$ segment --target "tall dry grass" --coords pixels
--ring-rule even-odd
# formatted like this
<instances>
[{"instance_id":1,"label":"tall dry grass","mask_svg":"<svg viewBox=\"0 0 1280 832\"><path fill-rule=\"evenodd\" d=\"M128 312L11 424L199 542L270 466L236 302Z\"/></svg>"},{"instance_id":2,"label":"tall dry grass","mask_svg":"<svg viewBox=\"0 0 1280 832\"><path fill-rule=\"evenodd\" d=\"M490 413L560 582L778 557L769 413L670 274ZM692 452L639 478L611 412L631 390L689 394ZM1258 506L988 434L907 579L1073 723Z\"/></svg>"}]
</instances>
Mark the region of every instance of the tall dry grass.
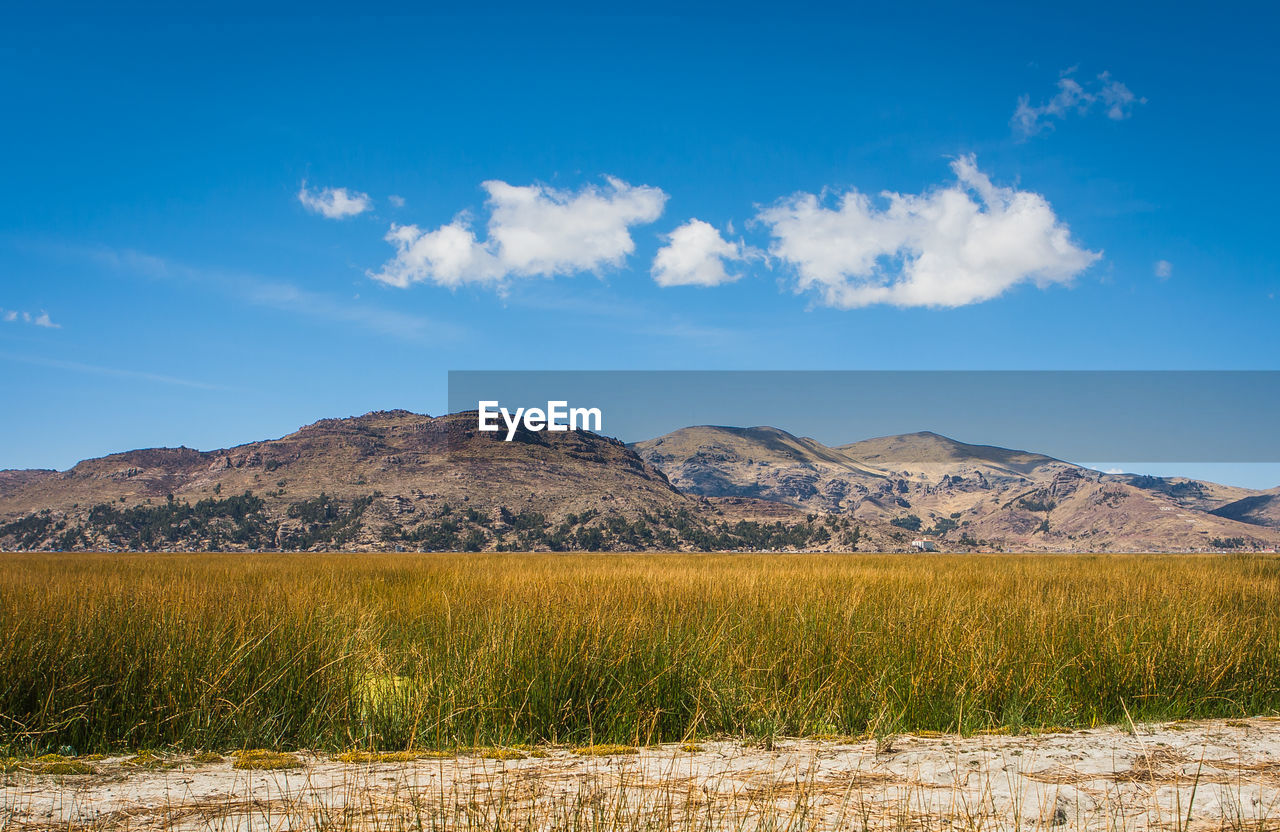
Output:
<instances>
[{"instance_id":1,"label":"tall dry grass","mask_svg":"<svg viewBox=\"0 0 1280 832\"><path fill-rule=\"evenodd\" d=\"M80 752L159 747L445 747L546 742L643 743L717 734L764 736L1084 725L1109 722L1273 713L1280 709L1280 563L1275 557L1123 556L251 555L22 555L0 555L0 747L19 754L69 745Z\"/></svg>"}]
</instances>

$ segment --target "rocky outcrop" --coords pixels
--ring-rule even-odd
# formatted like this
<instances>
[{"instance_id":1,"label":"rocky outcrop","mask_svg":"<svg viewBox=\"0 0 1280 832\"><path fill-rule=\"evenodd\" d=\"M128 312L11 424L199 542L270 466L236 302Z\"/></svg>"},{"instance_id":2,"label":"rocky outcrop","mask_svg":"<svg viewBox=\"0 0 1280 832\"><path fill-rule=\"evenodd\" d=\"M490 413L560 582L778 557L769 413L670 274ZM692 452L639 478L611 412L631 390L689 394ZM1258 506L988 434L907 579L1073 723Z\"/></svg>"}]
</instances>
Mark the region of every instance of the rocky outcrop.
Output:
<instances>
[{"instance_id":1,"label":"rocky outcrop","mask_svg":"<svg viewBox=\"0 0 1280 832\"><path fill-rule=\"evenodd\" d=\"M773 428L694 427L630 446L592 432L516 432L512 442L479 430L474 412L434 418L395 409L318 422L276 439L205 452L183 447L144 449L83 461L67 471L0 471L0 549L145 550L687 550L778 551L819 550L906 551L912 539L924 535L948 551L1210 551L1274 548L1280 540L1280 492L1253 492L1193 481L1111 476L1032 453L963 443L930 433L878 438L835 448Z\"/></svg>"}]
</instances>

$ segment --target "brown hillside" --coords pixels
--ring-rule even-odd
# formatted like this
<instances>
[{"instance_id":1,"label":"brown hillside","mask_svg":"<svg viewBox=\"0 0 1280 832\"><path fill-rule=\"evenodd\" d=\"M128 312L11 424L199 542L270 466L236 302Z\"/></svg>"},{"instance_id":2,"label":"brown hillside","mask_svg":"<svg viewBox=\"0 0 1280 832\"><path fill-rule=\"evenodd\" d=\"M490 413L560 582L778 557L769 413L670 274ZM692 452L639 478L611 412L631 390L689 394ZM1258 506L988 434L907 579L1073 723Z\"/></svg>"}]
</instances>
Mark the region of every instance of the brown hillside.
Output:
<instances>
[{"instance_id":1,"label":"brown hillside","mask_svg":"<svg viewBox=\"0 0 1280 832\"><path fill-rule=\"evenodd\" d=\"M157 447L86 460L66 471L0 471L0 549L97 550L723 550L735 551L904 550L922 534L945 550L1110 551L1192 551L1271 549L1280 542L1275 516L1279 495L1181 480L1111 476L1029 452L967 444L926 432L874 439L835 448L773 428L692 427L632 446L588 432L520 432L511 443L477 429L474 412L437 418L398 410L316 422L286 436L213 451Z\"/></svg>"},{"instance_id":2,"label":"brown hillside","mask_svg":"<svg viewBox=\"0 0 1280 832\"><path fill-rule=\"evenodd\" d=\"M808 522L804 516L776 504L728 501L722 506L681 493L658 471L618 441L589 432L519 432L511 443L477 429L474 412L435 418L398 410L316 422L284 437L204 453L186 448L140 450L87 460L64 472L6 472L0 481L0 549L426 549L624 549L801 548L809 542L832 545L829 532L791 528Z\"/></svg>"}]
</instances>

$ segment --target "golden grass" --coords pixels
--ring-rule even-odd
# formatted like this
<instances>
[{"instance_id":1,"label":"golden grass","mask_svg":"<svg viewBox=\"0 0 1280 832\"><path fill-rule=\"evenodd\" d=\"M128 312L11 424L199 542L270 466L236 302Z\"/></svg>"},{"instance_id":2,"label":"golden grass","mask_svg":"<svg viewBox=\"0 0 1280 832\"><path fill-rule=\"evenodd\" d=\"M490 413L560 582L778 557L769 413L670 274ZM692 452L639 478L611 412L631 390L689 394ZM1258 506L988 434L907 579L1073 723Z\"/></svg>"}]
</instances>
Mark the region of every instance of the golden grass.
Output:
<instances>
[{"instance_id":1,"label":"golden grass","mask_svg":"<svg viewBox=\"0 0 1280 832\"><path fill-rule=\"evenodd\" d=\"M172 760L167 759L151 751L142 751L135 755L122 761L122 766L147 770L154 770L169 769L177 767L178 763Z\"/></svg>"},{"instance_id":2,"label":"golden grass","mask_svg":"<svg viewBox=\"0 0 1280 832\"><path fill-rule=\"evenodd\" d=\"M296 755L291 753L261 749L236 752L233 768L241 770L278 770L300 768L304 765L302 760Z\"/></svg>"},{"instance_id":3,"label":"golden grass","mask_svg":"<svg viewBox=\"0 0 1280 832\"><path fill-rule=\"evenodd\" d=\"M468 752L470 756L486 759L499 760L518 760L526 758L526 754L518 750L511 748L493 747L479 747L473 748Z\"/></svg>"},{"instance_id":4,"label":"golden grass","mask_svg":"<svg viewBox=\"0 0 1280 832\"><path fill-rule=\"evenodd\" d=\"M82 759L68 757L58 754L47 754L31 759L3 758L0 762L0 772L7 773L20 772L38 775L87 775L95 773L95 769Z\"/></svg>"},{"instance_id":5,"label":"golden grass","mask_svg":"<svg viewBox=\"0 0 1280 832\"><path fill-rule=\"evenodd\" d=\"M597 744L575 747L571 750L573 754L581 756L611 756L639 754L638 747L622 744L609 744Z\"/></svg>"},{"instance_id":6,"label":"golden grass","mask_svg":"<svg viewBox=\"0 0 1280 832\"><path fill-rule=\"evenodd\" d=\"M0 751L21 758L47 749L198 748L473 748L600 743L636 746L725 734L770 745L775 737L1007 730L1016 733L1141 720L1244 716L1280 712L1280 562L1275 556L473 555L177 555L16 554L0 556Z\"/></svg>"},{"instance_id":7,"label":"golden grass","mask_svg":"<svg viewBox=\"0 0 1280 832\"><path fill-rule=\"evenodd\" d=\"M352 764L393 763L402 763L411 762L423 759L439 759L456 757L454 753L443 751L420 750L408 751L377 751L353 750L333 756L337 761Z\"/></svg>"}]
</instances>

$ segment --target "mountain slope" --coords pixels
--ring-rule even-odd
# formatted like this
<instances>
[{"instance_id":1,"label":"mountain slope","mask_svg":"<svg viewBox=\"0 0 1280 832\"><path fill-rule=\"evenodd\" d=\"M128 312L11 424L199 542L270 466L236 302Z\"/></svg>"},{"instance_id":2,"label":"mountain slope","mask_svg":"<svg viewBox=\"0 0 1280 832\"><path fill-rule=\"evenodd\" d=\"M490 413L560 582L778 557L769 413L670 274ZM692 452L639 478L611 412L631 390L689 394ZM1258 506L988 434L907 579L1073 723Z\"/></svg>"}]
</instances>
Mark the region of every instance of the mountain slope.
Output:
<instances>
[{"instance_id":1,"label":"mountain slope","mask_svg":"<svg viewBox=\"0 0 1280 832\"><path fill-rule=\"evenodd\" d=\"M1126 483L1147 491L1156 492L1165 495L1182 507L1203 511L1211 511L1225 506L1230 503L1259 493L1250 489L1191 479L1183 477L1161 477L1131 474L1110 474L1112 480Z\"/></svg>"},{"instance_id":2,"label":"mountain slope","mask_svg":"<svg viewBox=\"0 0 1280 832\"><path fill-rule=\"evenodd\" d=\"M918 534L934 538L945 548L1044 551L1202 551L1226 548L1268 548L1280 540L1261 513L1238 517L1206 512L1248 491L1192 481L1178 482L1108 475L1035 453L964 443L929 432L875 438L833 448L771 428L688 428L631 446L648 462L666 473L676 487L708 497L745 495L778 501L810 511L840 513L871 529L889 528L899 547Z\"/></svg>"},{"instance_id":3,"label":"mountain slope","mask_svg":"<svg viewBox=\"0 0 1280 832\"><path fill-rule=\"evenodd\" d=\"M474 411L434 418L400 410L316 422L284 437L213 451L166 448L144 449L87 460L66 471L0 471L0 550L416 550L439 551L520 550L782 550L847 548L850 540L884 541L885 537L834 519L819 524L787 505L740 498L709 500L681 493L659 472L618 441L582 430L559 433L519 431L511 442L478 430Z\"/></svg>"},{"instance_id":4,"label":"mountain slope","mask_svg":"<svg viewBox=\"0 0 1280 832\"><path fill-rule=\"evenodd\" d=\"M1012 489L997 492L983 510L964 517L970 521L963 531L972 537L999 541L1008 550L1079 552L1136 551L1207 551L1274 548L1280 538L1274 531L1184 507L1169 497L1082 470L1058 472L1049 483L1029 490Z\"/></svg>"},{"instance_id":5,"label":"mountain slope","mask_svg":"<svg viewBox=\"0 0 1280 832\"><path fill-rule=\"evenodd\" d=\"M851 493L865 494L878 487L882 476L853 462L837 450L772 427L737 428L716 426L701 426L682 429L655 439L636 443L631 446L648 464L664 471L673 484L687 493L716 497L739 496L757 497L821 511L839 511Z\"/></svg>"},{"instance_id":6,"label":"mountain slope","mask_svg":"<svg viewBox=\"0 0 1280 832\"><path fill-rule=\"evenodd\" d=\"M579 542L607 545L612 539L595 533L601 518L669 517L681 512L696 514L700 506L619 442L587 432L519 433L512 443L478 431L474 413L433 418L404 411L386 411L348 419L325 419L281 438L212 451L164 448L133 451L84 461L65 472L5 472L0 475L0 548L129 549L492 548L505 544L526 548L575 547ZM677 535L667 547L685 545Z\"/></svg>"},{"instance_id":7,"label":"mountain slope","mask_svg":"<svg viewBox=\"0 0 1280 832\"><path fill-rule=\"evenodd\" d=\"M1044 455L984 445L972 445L926 431L901 435L880 437L838 446L837 450L850 459L883 471L901 472L906 475L921 474L935 478L980 473L989 478L1030 480L1052 475L1058 471L1077 467Z\"/></svg>"},{"instance_id":8,"label":"mountain slope","mask_svg":"<svg viewBox=\"0 0 1280 832\"><path fill-rule=\"evenodd\" d=\"M871 439L834 448L769 427L735 428L699 426L631 445L644 460L665 472L673 484L688 492L708 496L751 496L775 500L816 511L847 511L869 517L912 505L907 493L931 495L946 503L948 513L968 507L972 500L963 495L998 487L1028 486L1050 480L1057 473L1078 467L1045 456L987 446L970 445L927 432Z\"/></svg>"},{"instance_id":9,"label":"mountain slope","mask_svg":"<svg viewBox=\"0 0 1280 832\"><path fill-rule=\"evenodd\" d=\"M1280 529L1280 489L1270 492L1247 496L1211 511L1213 515L1249 524Z\"/></svg>"},{"instance_id":10,"label":"mountain slope","mask_svg":"<svg viewBox=\"0 0 1280 832\"><path fill-rule=\"evenodd\" d=\"M693 427L629 447L591 432L518 432L511 443L478 431L474 412L433 418L400 410L316 422L283 437L214 451L173 448L142 449L83 461L67 471L0 471L0 550L550 550L901 551L922 534L949 550L1102 551L1195 551L1272 548L1280 542L1275 519L1280 492L1250 492L1200 483L1111 476L1028 452L970 445L927 433L874 439L835 448L773 428Z\"/></svg>"},{"instance_id":11,"label":"mountain slope","mask_svg":"<svg viewBox=\"0 0 1280 832\"><path fill-rule=\"evenodd\" d=\"M273 501L294 494L309 496L322 492L342 499L363 496L375 488L386 493L431 495L433 501L472 499L484 505L520 503L542 510L555 506L574 511L589 500L578 492L588 491L594 497L613 492L618 500L639 505L680 503L683 499L658 471L648 467L617 441L584 432L520 434L515 442L505 443L475 429L475 414L456 414L435 419L404 411L382 411L348 419L324 419L281 438L205 452L184 448L143 449L87 460L62 473L11 474L0 484L0 517L38 508L62 508L93 501L134 501L174 496L196 499L251 490ZM588 478L594 487L581 488Z\"/></svg>"}]
</instances>

